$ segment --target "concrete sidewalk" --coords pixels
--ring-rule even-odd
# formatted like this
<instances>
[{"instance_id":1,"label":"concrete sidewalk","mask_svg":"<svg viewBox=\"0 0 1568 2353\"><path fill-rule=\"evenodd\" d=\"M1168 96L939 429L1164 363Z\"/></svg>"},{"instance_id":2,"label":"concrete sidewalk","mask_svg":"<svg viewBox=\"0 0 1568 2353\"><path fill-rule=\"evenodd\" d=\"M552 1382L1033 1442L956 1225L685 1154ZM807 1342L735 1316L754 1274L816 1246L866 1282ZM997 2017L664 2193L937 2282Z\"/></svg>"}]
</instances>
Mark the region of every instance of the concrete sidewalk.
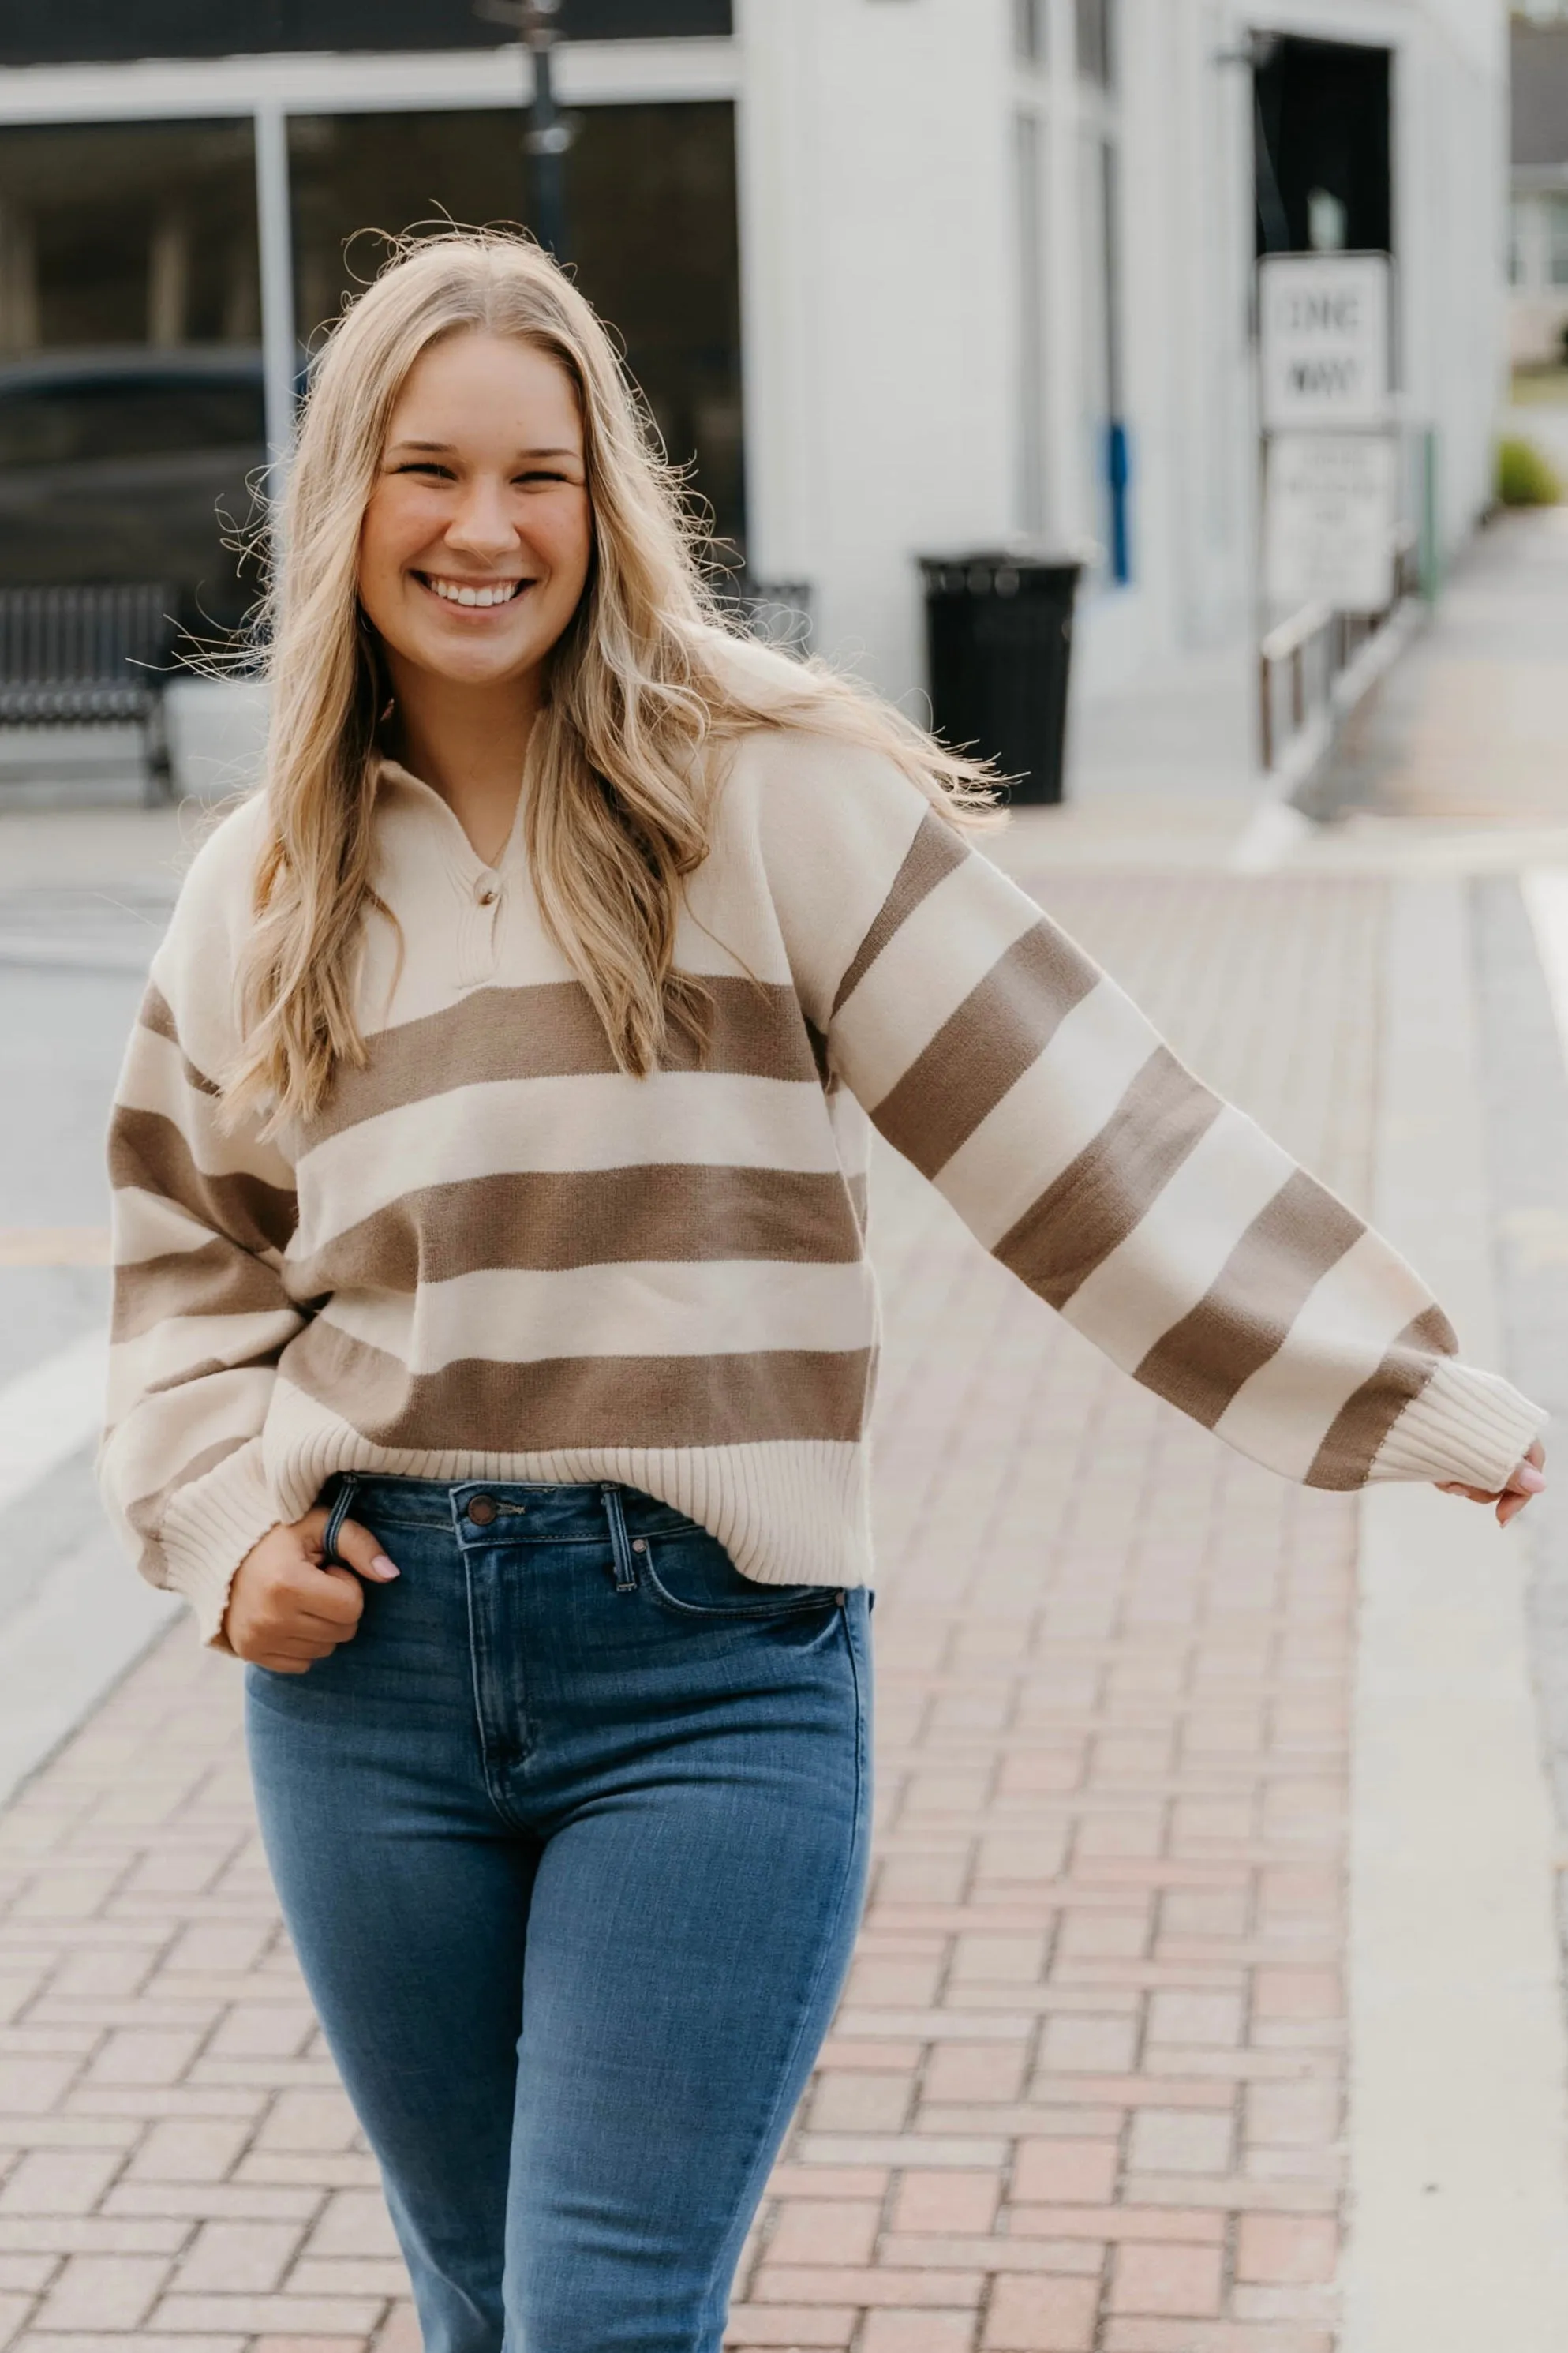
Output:
<instances>
[{"instance_id":1,"label":"concrete sidewalk","mask_svg":"<svg viewBox=\"0 0 1568 2353\"><path fill-rule=\"evenodd\" d=\"M1110 1371L976 1249L936 1197L889 1159L877 1180L878 1244L889 1301L879 1478L881 1830L874 1894L847 2000L742 2271L731 2330L737 2348L851 2347L862 2353L1331 2353L1347 2176L1347 1862L1358 1831L1350 1779L1359 1513L1352 1500L1301 1494L1232 1457ZM413 2344L404 2282L374 2179L286 1951L255 1841L238 1745L237 1675L179 1627L1 1820L0 2311L24 2352L301 2353ZM1376 1183L1383 1018L1395 892L1380 878L1112 875L1056 876L1042 895L1144 1001L1185 1054L1354 1199ZM1519 2288L1513 2231L1500 2335L1511 2353L1544 2353L1564 2342L1549 2266ZM1450 1507L1465 1557L1456 1575L1519 1611L1504 1543ZM1541 1936L1513 1956L1509 2002L1541 2033ZM1375 2334L1351 2340L1368 2353L1473 2351L1480 2337ZM1524 1914L1545 1921L1551 1858L1514 1844ZM1524 2238L1559 2192L1531 2138ZM1487 2244L1464 2236L1463 2264L1490 2283ZM1039 837L1022 830L1009 854L1027 871ZM1557 2091L1548 2018L1542 2080ZM1425 2052L1439 2084L1454 2051ZM1443 2205L1449 2242L1467 2217Z\"/></svg>"},{"instance_id":2,"label":"concrete sidewalk","mask_svg":"<svg viewBox=\"0 0 1568 2353\"><path fill-rule=\"evenodd\" d=\"M1559 1854L1531 1677L1568 1727L1568 1510L1502 1538L1481 1514L1417 1492L1356 1500L1301 1493L1242 1462L1111 1371L977 1249L936 1196L889 1155L876 1173L875 1236L889 1305L877 1489L880 1797L877 1871L853 1979L737 2282L731 2345L889 2353L1560 2353L1568 2340L1563 2030L1552 1906ZM380 2193L289 1958L258 1850L238 1741L238 1676L177 1625L0 1817L0 2353L414 2353L416 2337ZM1184 793L1156 826L1126 797L1019 823L999 854L1143 1002L1182 1053L1411 1250L1453 1304L1468 1347L1568 1409L1568 1091L1551 983L1568 1023L1568 894L1516 870L1568 863L1568 800L1552 797L1543 753L1497 813L1417 780L1427 703L1413 667L1363 777L1385 803L1291 847L1280 872L1226 872L1247 805ZM8 820L0 864L27 892L87 873L86 836L44 815ZM1552 668L1550 616L1521 635L1487 601L1456 602L1452 658ZM1522 774L1524 728L1500 726L1496 670L1472 675L1465 723L1504 779ZM1568 576L1547 519L1492 575L1498 608ZM102 874L163 871L177 829L124 812Z\"/></svg>"}]
</instances>

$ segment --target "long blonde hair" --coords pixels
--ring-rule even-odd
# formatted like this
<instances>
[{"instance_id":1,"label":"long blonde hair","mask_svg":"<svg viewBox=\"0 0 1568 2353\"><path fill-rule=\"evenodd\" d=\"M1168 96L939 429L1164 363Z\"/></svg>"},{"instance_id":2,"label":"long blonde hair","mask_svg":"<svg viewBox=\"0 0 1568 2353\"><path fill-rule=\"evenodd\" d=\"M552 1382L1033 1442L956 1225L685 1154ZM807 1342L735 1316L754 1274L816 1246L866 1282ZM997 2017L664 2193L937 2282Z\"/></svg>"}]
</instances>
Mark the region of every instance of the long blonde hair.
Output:
<instances>
[{"instance_id":1,"label":"long blonde hair","mask_svg":"<svg viewBox=\"0 0 1568 2353\"><path fill-rule=\"evenodd\" d=\"M272 583L265 614L272 700L255 917L240 974L242 1050L224 1085L230 1116L250 1106L273 1120L309 1117L328 1095L335 1068L367 1059L353 1001L359 943L371 907L377 716L386 691L375 643L357 601L358 542L393 408L411 367L436 341L463 331L519 337L554 358L574 383L582 416L595 549L588 586L550 662L547 692L530 748L524 838L542 920L601 1018L618 1065L637 1076L658 1068L673 1029L701 1036L706 993L673 962L682 883L708 854L713 744L756 726L800 725L887 754L958 822L978 820L990 804L988 771L936 743L896 710L819 663L736 664L725 652L737 631L704 585L697 528L604 326L567 277L532 241L489 229L406 240L329 337L313 375L274 539Z\"/></svg>"}]
</instances>

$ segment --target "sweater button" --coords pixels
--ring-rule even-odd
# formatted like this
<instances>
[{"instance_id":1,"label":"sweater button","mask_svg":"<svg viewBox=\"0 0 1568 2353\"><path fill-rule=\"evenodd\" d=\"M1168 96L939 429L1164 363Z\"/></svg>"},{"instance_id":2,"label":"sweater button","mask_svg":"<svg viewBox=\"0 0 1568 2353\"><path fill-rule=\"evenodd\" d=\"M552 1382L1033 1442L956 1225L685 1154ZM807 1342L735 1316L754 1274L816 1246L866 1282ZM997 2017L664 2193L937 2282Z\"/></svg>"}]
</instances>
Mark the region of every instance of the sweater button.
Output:
<instances>
[{"instance_id":1,"label":"sweater button","mask_svg":"<svg viewBox=\"0 0 1568 2353\"><path fill-rule=\"evenodd\" d=\"M472 1498L467 1507L467 1516L473 1525L482 1527L491 1525L498 1516L498 1505L493 1498L486 1494L480 1494Z\"/></svg>"},{"instance_id":2,"label":"sweater button","mask_svg":"<svg viewBox=\"0 0 1568 2353\"><path fill-rule=\"evenodd\" d=\"M476 895L479 905L487 907L494 904L499 897L499 891L492 882L482 882L477 887Z\"/></svg>"}]
</instances>

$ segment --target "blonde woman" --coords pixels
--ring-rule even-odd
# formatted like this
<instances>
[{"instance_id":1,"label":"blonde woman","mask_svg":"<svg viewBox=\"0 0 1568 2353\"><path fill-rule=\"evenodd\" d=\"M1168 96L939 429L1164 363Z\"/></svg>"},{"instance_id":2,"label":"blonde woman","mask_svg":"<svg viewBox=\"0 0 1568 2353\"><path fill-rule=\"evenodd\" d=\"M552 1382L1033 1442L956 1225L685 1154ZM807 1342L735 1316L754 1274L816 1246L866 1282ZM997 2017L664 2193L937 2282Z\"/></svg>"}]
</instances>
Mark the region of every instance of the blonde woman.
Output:
<instances>
[{"instance_id":1,"label":"blonde woman","mask_svg":"<svg viewBox=\"0 0 1568 2353\"><path fill-rule=\"evenodd\" d=\"M705 601L673 494L599 322L548 259L519 240L446 235L399 257L334 331L314 376L282 519L271 638L274 712L266 787L216 830L191 871L131 1046L113 1127L118 1303L106 1491L147 1576L188 1596L205 1640L247 1662L249 1746L267 1845L300 1964L384 2177L431 2353L713 2353L738 2249L834 2006L862 1898L868 1787L867 1422L877 1327L862 1231L870 1125L930 1175L989 1249L1130 1372L1262 1462L1330 1488L1397 1477L1457 1484L1510 1517L1542 1484L1537 1411L1501 1380L1459 1363L1443 1314L1394 1252L1174 1060L1121 993L970 844L979 774L848 685L736 641Z\"/></svg>"}]
</instances>

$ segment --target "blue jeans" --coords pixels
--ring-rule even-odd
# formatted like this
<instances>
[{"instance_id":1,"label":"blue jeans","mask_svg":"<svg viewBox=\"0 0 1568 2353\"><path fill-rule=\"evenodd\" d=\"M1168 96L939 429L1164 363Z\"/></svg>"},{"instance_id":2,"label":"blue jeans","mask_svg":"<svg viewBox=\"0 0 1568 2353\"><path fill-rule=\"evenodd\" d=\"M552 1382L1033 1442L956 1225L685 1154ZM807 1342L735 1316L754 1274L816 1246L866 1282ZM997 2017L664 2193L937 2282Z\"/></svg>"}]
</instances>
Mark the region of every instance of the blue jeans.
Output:
<instances>
[{"instance_id":1,"label":"blue jeans","mask_svg":"<svg viewBox=\"0 0 1568 2353\"><path fill-rule=\"evenodd\" d=\"M851 1948L863 1894L868 1807L868 1595L758 1585L741 1577L720 1543L671 1509L629 1489L355 1479L342 1482L336 1504L374 1533L403 1574L395 1584L367 1587L358 1634L300 1677L247 1670L247 1734L264 1838L291 1937L344 2084L381 2167L431 2353L716 2353L741 2243L829 2021Z\"/></svg>"}]
</instances>

